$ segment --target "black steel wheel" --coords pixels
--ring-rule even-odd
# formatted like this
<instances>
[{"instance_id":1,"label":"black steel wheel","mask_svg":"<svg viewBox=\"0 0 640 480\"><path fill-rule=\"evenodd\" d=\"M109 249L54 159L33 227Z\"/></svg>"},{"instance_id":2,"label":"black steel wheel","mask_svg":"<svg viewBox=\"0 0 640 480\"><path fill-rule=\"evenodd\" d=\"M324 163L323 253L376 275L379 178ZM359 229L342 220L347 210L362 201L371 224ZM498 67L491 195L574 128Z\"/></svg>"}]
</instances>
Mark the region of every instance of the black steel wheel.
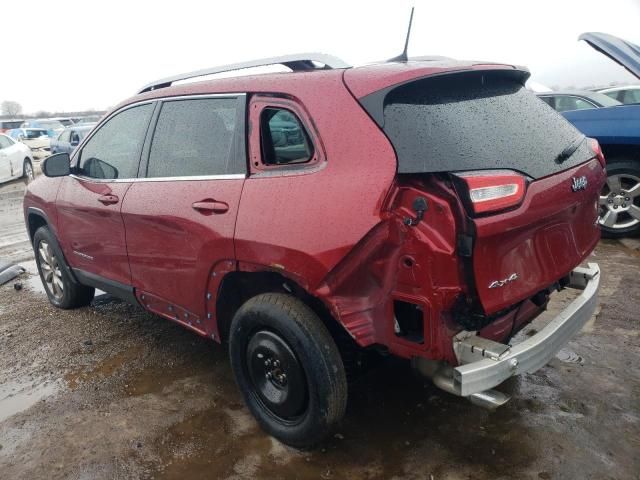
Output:
<instances>
[{"instance_id":1,"label":"black steel wheel","mask_svg":"<svg viewBox=\"0 0 640 480\"><path fill-rule=\"evenodd\" d=\"M263 406L276 416L284 421L294 422L299 419L308 406L308 391L306 378L301 365L291 348L283 338L276 333L268 330L259 330L252 335L247 346L245 367L250 378L255 392Z\"/></svg>"},{"instance_id":2,"label":"black steel wheel","mask_svg":"<svg viewBox=\"0 0 640 480\"><path fill-rule=\"evenodd\" d=\"M302 301L290 295L276 293L260 294L249 300L238 310L232 322L229 337L231 363L237 383L250 410L265 431L286 444L299 448L309 448L323 440L337 425L342 418L346 409L347 391L346 375L338 349L327 329L317 315Z\"/></svg>"}]
</instances>

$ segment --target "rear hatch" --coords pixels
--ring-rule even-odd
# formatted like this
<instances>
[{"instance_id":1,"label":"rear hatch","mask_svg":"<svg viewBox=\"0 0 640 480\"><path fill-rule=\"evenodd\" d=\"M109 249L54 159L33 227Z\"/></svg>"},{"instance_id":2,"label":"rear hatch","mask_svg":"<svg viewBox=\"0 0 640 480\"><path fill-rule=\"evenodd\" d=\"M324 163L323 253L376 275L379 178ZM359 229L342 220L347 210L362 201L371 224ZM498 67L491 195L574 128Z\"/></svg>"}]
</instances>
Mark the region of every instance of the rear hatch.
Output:
<instances>
[{"instance_id":1,"label":"rear hatch","mask_svg":"<svg viewBox=\"0 0 640 480\"><path fill-rule=\"evenodd\" d=\"M493 314L511 306L550 286L566 275L588 255L600 238L596 222L599 191L604 181L603 164L596 156L597 147L546 104L525 89L523 84L529 74L520 70L502 70L454 72L415 80L386 91L383 100L383 117L372 115L383 129L396 150L399 176L436 174L450 182L460 200L460 234L473 248L466 252L468 276L484 313ZM365 108L372 106L373 95L361 102Z\"/></svg>"}]
</instances>

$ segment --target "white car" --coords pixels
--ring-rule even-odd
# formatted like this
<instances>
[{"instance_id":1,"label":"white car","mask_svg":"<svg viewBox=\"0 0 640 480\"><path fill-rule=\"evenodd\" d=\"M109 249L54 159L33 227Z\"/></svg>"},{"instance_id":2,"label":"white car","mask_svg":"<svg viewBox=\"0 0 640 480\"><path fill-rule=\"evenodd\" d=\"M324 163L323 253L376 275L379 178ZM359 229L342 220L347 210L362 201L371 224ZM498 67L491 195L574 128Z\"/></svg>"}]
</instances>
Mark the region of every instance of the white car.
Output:
<instances>
[{"instance_id":1,"label":"white car","mask_svg":"<svg viewBox=\"0 0 640 480\"><path fill-rule=\"evenodd\" d=\"M18 178L24 177L29 181L34 180L33 159L32 152L28 146L22 143L15 141L6 135L0 134L0 183L6 182Z\"/></svg>"},{"instance_id":2,"label":"white car","mask_svg":"<svg viewBox=\"0 0 640 480\"><path fill-rule=\"evenodd\" d=\"M622 87L616 87L599 90L599 92L604 94L624 104L635 104L640 103L640 85L629 85Z\"/></svg>"}]
</instances>

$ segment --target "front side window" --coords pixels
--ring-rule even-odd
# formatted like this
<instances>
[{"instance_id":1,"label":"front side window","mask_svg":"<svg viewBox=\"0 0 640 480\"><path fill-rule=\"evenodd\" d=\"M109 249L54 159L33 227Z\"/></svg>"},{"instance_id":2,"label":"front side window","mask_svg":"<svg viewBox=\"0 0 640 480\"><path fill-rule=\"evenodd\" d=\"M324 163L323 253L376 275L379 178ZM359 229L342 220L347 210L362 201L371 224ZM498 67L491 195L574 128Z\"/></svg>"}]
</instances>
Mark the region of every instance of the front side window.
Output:
<instances>
[{"instance_id":1,"label":"front side window","mask_svg":"<svg viewBox=\"0 0 640 480\"><path fill-rule=\"evenodd\" d=\"M80 153L79 170L80 174L88 177L100 179L127 179L136 177L142 148L146 132L153 108L153 104L146 104L127 109L115 115L104 124L90 139Z\"/></svg>"},{"instance_id":2,"label":"front side window","mask_svg":"<svg viewBox=\"0 0 640 480\"><path fill-rule=\"evenodd\" d=\"M147 171L147 177L183 177L219 175L228 173L231 159L237 107L237 100L233 98L205 98L201 99L179 100L164 102L158 118L151 146Z\"/></svg>"},{"instance_id":3,"label":"front side window","mask_svg":"<svg viewBox=\"0 0 640 480\"><path fill-rule=\"evenodd\" d=\"M12 145L12 141L9 138L2 135L0 135L0 149L2 149L10 147Z\"/></svg>"},{"instance_id":4,"label":"front side window","mask_svg":"<svg viewBox=\"0 0 640 480\"><path fill-rule=\"evenodd\" d=\"M313 148L307 133L298 117L291 111L279 108L265 108L262 112L260 121L263 162L268 165L297 164L310 161L313 156Z\"/></svg>"}]
</instances>

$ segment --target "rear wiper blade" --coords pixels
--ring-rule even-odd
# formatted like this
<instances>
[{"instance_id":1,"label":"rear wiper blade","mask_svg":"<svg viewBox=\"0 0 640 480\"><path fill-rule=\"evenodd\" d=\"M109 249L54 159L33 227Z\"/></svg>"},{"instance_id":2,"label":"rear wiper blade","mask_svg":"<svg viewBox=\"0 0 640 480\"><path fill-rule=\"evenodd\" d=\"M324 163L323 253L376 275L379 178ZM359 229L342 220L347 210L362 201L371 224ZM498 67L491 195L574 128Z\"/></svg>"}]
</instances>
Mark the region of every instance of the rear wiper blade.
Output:
<instances>
[{"instance_id":1,"label":"rear wiper blade","mask_svg":"<svg viewBox=\"0 0 640 480\"><path fill-rule=\"evenodd\" d=\"M566 160L571 157L582 144L586 138L584 135L581 135L568 146L556 157L555 162L559 164L563 163Z\"/></svg>"}]
</instances>

